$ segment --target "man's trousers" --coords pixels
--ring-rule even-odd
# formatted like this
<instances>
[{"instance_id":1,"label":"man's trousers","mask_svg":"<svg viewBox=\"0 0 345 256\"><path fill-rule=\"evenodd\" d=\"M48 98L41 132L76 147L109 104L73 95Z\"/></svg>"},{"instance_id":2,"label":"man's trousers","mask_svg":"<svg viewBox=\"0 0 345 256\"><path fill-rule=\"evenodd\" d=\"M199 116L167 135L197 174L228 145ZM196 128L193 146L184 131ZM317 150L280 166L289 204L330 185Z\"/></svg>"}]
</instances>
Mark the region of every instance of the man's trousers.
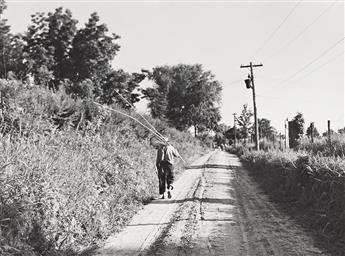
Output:
<instances>
[{"instance_id":1,"label":"man's trousers","mask_svg":"<svg viewBox=\"0 0 345 256\"><path fill-rule=\"evenodd\" d=\"M173 165L168 162L164 161L162 161L159 166L158 170L159 188L159 192L160 194L164 194L167 188L168 190L170 186L171 186L174 180Z\"/></svg>"}]
</instances>

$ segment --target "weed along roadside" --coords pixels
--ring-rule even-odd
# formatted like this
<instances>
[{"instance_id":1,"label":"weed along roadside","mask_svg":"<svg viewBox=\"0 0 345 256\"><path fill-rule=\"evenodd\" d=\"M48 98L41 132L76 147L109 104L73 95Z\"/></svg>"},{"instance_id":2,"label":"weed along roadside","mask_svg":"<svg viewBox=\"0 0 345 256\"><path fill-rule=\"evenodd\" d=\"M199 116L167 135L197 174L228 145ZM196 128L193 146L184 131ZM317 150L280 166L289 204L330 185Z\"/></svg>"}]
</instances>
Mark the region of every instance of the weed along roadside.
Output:
<instances>
[{"instance_id":1,"label":"weed along roadside","mask_svg":"<svg viewBox=\"0 0 345 256\"><path fill-rule=\"evenodd\" d=\"M345 168L345 162L343 158L327 156L316 155L311 152L301 151L270 151L266 152L262 151L249 151L245 149L237 150L237 151L252 177L260 184L263 189L272 199L275 202L298 221L305 228L314 230L317 240L329 247L333 248L335 255L344 250L345 232L345 221L344 217L345 207L345 196L344 192L345 182L344 172Z\"/></svg>"},{"instance_id":2,"label":"weed along roadside","mask_svg":"<svg viewBox=\"0 0 345 256\"><path fill-rule=\"evenodd\" d=\"M6 128L8 132L1 134L0 154L1 170L1 207L0 214L1 226L0 254L7 256L19 251L23 255L76 255L91 247L115 232L121 230L140 207L158 193L158 184L155 168L156 153L149 141L152 135L135 122L116 113L110 113L94 106L89 101L75 100L61 91L55 92L35 86L29 90L9 84L15 89L11 100L22 107L32 109L21 117L21 129L9 122ZM189 134L170 128L162 121L150 119L154 126L171 138L171 142L189 163L206 149ZM75 130L72 122L65 119L59 119L55 111L69 111L72 117L85 117L74 124L79 128ZM55 116L56 123L60 123L61 128L57 129L46 116ZM176 169L182 172L182 165L178 165ZM87 115L92 116L90 120L85 119Z\"/></svg>"}]
</instances>

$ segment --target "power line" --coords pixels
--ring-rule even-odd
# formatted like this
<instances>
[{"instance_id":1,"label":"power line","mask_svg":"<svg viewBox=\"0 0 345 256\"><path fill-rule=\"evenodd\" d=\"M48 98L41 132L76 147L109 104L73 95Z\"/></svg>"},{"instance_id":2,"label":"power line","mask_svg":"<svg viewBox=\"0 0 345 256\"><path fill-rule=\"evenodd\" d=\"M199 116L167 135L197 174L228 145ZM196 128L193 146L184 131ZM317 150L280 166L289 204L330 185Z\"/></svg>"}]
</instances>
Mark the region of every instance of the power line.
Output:
<instances>
[{"instance_id":1,"label":"power line","mask_svg":"<svg viewBox=\"0 0 345 256\"><path fill-rule=\"evenodd\" d=\"M292 8L288 14L283 20L269 36L253 55L255 57L266 45L274 36L282 26L293 13L301 2L303 1L301 0L295 4L293 8Z\"/></svg>"},{"instance_id":2,"label":"power line","mask_svg":"<svg viewBox=\"0 0 345 256\"><path fill-rule=\"evenodd\" d=\"M240 80L235 80L229 83L228 84L227 82L225 86L227 86L239 83L239 82L243 82L243 79L238 79Z\"/></svg>"},{"instance_id":3,"label":"power line","mask_svg":"<svg viewBox=\"0 0 345 256\"><path fill-rule=\"evenodd\" d=\"M280 97L269 96L265 95L257 94L258 97L263 98L274 100L286 100L286 98Z\"/></svg>"},{"instance_id":4,"label":"power line","mask_svg":"<svg viewBox=\"0 0 345 256\"><path fill-rule=\"evenodd\" d=\"M299 38L313 25L326 13L332 8L335 3L339 1L340 0L335 0L335 1L325 8L318 16L301 31L292 39L286 44L274 53L267 58L266 61L269 60L278 55L285 49L289 46L295 41Z\"/></svg>"},{"instance_id":5,"label":"power line","mask_svg":"<svg viewBox=\"0 0 345 256\"><path fill-rule=\"evenodd\" d=\"M345 37L343 37L330 47L328 48L310 62L305 65L300 69L296 72L281 82L280 85L281 85L289 81L298 74L303 71L312 64L318 60L327 53L334 48L340 43L343 41L344 41Z\"/></svg>"},{"instance_id":6,"label":"power line","mask_svg":"<svg viewBox=\"0 0 345 256\"><path fill-rule=\"evenodd\" d=\"M342 51L342 52L338 54L326 62L312 70L305 75L294 81L295 82L302 80L309 76L313 73L325 66L331 62L335 60L344 54L344 51Z\"/></svg>"}]
</instances>

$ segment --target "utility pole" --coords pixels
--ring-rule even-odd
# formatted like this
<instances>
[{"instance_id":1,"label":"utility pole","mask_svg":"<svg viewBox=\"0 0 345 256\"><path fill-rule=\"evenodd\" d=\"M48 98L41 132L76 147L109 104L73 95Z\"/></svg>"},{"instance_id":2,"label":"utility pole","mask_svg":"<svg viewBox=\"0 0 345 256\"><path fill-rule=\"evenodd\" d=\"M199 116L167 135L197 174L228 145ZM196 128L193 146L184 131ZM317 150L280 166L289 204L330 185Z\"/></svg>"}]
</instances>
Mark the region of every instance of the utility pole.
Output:
<instances>
[{"instance_id":1,"label":"utility pole","mask_svg":"<svg viewBox=\"0 0 345 256\"><path fill-rule=\"evenodd\" d=\"M328 141L330 147L331 145L331 131L330 124L330 120L328 120L327 122L328 132L327 130L328 137Z\"/></svg>"},{"instance_id":2,"label":"utility pole","mask_svg":"<svg viewBox=\"0 0 345 256\"><path fill-rule=\"evenodd\" d=\"M250 78L245 80L246 85L247 89L252 88L253 96L254 116L255 122L255 144L256 150L259 150L259 136L258 129L257 110L256 106L255 87L254 82L253 67L260 67L264 65L262 64L255 64L253 65L251 61L249 65L241 65L240 68L250 68L250 70L251 74L247 77Z\"/></svg>"},{"instance_id":3,"label":"utility pole","mask_svg":"<svg viewBox=\"0 0 345 256\"><path fill-rule=\"evenodd\" d=\"M314 124L312 121L310 125L311 133L311 143L315 142L314 141Z\"/></svg>"},{"instance_id":4,"label":"utility pole","mask_svg":"<svg viewBox=\"0 0 345 256\"><path fill-rule=\"evenodd\" d=\"M285 149L288 149L289 147L289 122L288 118L286 118L285 123Z\"/></svg>"},{"instance_id":5,"label":"utility pole","mask_svg":"<svg viewBox=\"0 0 345 256\"><path fill-rule=\"evenodd\" d=\"M234 119L234 145L236 148L236 113L233 113Z\"/></svg>"}]
</instances>

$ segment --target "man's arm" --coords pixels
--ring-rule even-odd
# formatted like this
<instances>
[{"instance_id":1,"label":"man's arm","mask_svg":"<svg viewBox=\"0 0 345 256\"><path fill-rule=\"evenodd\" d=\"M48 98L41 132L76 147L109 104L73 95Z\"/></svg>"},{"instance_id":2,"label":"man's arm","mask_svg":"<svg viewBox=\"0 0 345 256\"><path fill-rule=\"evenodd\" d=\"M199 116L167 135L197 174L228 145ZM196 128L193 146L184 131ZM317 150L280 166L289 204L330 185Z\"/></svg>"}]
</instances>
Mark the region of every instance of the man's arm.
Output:
<instances>
[{"instance_id":1,"label":"man's arm","mask_svg":"<svg viewBox=\"0 0 345 256\"><path fill-rule=\"evenodd\" d=\"M173 147L173 153L174 157L180 157L180 155L176 148Z\"/></svg>"},{"instance_id":2,"label":"man's arm","mask_svg":"<svg viewBox=\"0 0 345 256\"><path fill-rule=\"evenodd\" d=\"M176 150L173 146L172 148L173 148L172 152L174 156L175 157L181 158L180 159L184 162L182 163L186 164L185 160L184 160L177 150L177 148Z\"/></svg>"}]
</instances>

